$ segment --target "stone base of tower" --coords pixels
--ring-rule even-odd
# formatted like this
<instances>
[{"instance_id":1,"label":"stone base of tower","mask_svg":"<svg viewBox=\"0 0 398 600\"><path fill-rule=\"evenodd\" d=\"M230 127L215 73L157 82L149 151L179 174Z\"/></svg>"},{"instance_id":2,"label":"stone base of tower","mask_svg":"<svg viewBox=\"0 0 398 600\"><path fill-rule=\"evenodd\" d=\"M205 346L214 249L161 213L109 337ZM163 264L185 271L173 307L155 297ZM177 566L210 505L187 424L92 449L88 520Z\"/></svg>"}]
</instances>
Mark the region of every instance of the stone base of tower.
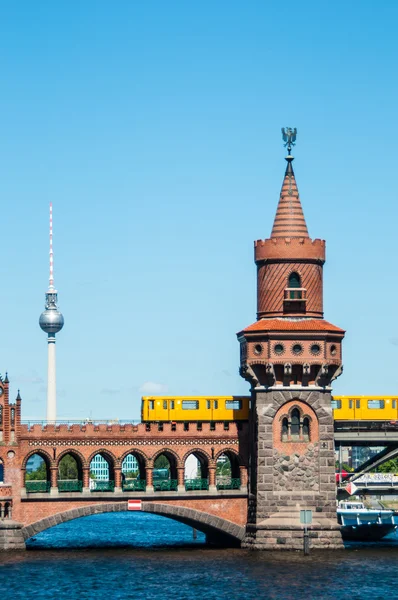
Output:
<instances>
[{"instance_id":1,"label":"stone base of tower","mask_svg":"<svg viewBox=\"0 0 398 600\"><path fill-rule=\"evenodd\" d=\"M321 548L338 549L344 547L337 521L333 419L331 405L331 393L321 388L310 390L296 389L256 389L252 391L251 434L251 463L250 472L247 532L244 547L256 549L302 549L304 531L300 519L300 510L312 510L312 523L309 527L310 548Z\"/></svg>"},{"instance_id":2,"label":"stone base of tower","mask_svg":"<svg viewBox=\"0 0 398 600\"><path fill-rule=\"evenodd\" d=\"M303 527L300 522L300 508L296 509L290 509L286 506L285 510L281 510L262 522L257 524L248 524L246 530L246 536L242 544L242 547L255 550L303 550L304 540L304 532ZM314 516L312 525L308 527L309 541L309 549L343 549L343 544L339 526L336 521L319 517L314 509L313 516ZM304 506L308 511L308 505Z\"/></svg>"},{"instance_id":3,"label":"stone base of tower","mask_svg":"<svg viewBox=\"0 0 398 600\"><path fill-rule=\"evenodd\" d=\"M26 549L24 537L22 533L22 525L14 521L6 519L0 522L0 551L18 551Z\"/></svg>"}]
</instances>

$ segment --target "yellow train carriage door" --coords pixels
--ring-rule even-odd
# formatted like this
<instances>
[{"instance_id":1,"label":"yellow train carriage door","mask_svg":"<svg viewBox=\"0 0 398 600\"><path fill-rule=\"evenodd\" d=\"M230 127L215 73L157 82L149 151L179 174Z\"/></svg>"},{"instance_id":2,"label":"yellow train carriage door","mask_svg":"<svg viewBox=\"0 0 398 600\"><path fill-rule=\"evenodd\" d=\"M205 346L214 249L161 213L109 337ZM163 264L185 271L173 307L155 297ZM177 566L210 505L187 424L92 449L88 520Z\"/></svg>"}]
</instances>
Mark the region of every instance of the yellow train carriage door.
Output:
<instances>
[{"instance_id":1,"label":"yellow train carriage door","mask_svg":"<svg viewBox=\"0 0 398 600\"><path fill-rule=\"evenodd\" d=\"M212 421L213 419L214 403L214 399L210 398L205 400L205 411L203 415L200 417L205 421Z\"/></svg>"},{"instance_id":2,"label":"yellow train carriage door","mask_svg":"<svg viewBox=\"0 0 398 600\"><path fill-rule=\"evenodd\" d=\"M158 421L167 421L169 420L169 416L168 401L166 398L159 397L155 397L154 399L155 403L155 420Z\"/></svg>"},{"instance_id":3,"label":"yellow train carriage door","mask_svg":"<svg viewBox=\"0 0 398 600\"><path fill-rule=\"evenodd\" d=\"M397 411L396 408L397 408L396 403L396 399L392 398L385 398L385 404L384 419L387 420L396 420Z\"/></svg>"},{"instance_id":4,"label":"yellow train carriage door","mask_svg":"<svg viewBox=\"0 0 398 600\"><path fill-rule=\"evenodd\" d=\"M151 397L145 397L141 400L143 400L143 413L145 421L155 421L156 419L156 409L155 398Z\"/></svg>"},{"instance_id":5,"label":"yellow train carriage door","mask_svg":"<svg viewBox=\"0 0 398 600\"><path fill-rule=\"evenodd\" d=\"M344 397L332 397L331 404L332 409L333 413L333 418L336 420L344 420L344 416L343 403Z\"/></svg>"},{"instance_id":6,"label":"yellow train carriage door","mask_svg":"<svg viewBox=\"0 0 398 600\"><path fill-rule=\"evenodd\" d=\"M169 399L168 400L168 404L169 420L171 421L175 421L178 414L176 410L176 404L175 399L171 399L173 398Z\"/></svg>"}]
</instances>

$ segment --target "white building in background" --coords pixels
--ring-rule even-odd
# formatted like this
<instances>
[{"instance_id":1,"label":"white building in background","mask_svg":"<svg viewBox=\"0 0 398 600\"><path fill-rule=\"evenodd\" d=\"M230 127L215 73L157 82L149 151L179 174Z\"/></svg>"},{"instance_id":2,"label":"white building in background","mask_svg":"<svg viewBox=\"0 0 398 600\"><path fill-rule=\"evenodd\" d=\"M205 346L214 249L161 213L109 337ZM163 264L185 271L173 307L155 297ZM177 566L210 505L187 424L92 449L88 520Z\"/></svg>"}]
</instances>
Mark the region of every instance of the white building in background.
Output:
<instances>
[{"instance_id":1,"label":"white building in background","mask_svg":"<svg viewBox=\"0 0 398 600\"><path fill-rule=\"evenodd\" d=\"M198 460L193 454L190 454L186 460L185 465L185 479L194 479L198 477L198 473L200 475L199 461Z\"/></svg>"},{"instance_id":2,"label":"white building in background","mask_svg":"<svg viewBox=\"0 0 398 600\"><path fill-rule=\"evenodd\" d=\"M109 467L107 461L98 453L92 460L90 464L90 473L94 475L94 479L99 480L109 480ZM136 457L132 455L128 455L124 460L122 466L122 473L127 474L127 473L139 471L139 466Z\"/></svg>"}]
</instances>

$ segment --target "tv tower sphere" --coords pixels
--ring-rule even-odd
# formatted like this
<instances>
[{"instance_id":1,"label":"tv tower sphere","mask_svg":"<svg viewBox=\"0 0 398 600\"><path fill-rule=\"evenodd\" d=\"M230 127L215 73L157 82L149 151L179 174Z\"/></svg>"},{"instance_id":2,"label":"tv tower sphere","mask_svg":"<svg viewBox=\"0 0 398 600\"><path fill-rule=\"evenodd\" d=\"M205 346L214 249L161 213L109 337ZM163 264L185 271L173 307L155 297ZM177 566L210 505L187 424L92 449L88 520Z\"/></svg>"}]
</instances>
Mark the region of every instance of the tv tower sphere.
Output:
<instances>
[{"instance_id":1,"label":"tv tower sphere","mask_svg":"<svg viewBox=\"0 0 398 600\"><path fill-rule=\"evenodd\" d=\"M46 294L46 309L42 313L39 320L39 324L42 330L49 334L54 334L59 332L63 328L64 322L64 318L61 312L58 310L56 305L57 295L56 293L52 294ZM50 300L49 295L55 296L54 300Z\"/></svg>"}]
</instances>

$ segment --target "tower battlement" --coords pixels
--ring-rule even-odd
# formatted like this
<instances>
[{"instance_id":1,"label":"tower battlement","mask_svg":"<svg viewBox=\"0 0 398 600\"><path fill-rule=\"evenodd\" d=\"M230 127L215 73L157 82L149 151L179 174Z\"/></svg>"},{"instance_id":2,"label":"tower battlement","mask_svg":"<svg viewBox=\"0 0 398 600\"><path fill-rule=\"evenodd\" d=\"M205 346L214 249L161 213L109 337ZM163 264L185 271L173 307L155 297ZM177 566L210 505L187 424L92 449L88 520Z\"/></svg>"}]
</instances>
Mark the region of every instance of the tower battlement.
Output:
<instances>
[{"instance_id":1,"label":"tower battlement","mask_svg":"<svg viewBox=\"0 0 398 600\"><path fill-rule=\"evenodd\" d=\"M325 240L317 239L312 240L307 237L280 237L276 238L271 238L263 240L258 240L254 242L255 260L256 263L283 259L310 260L323 264L326 259L326 244Z\"/></svg>"}]
</instances>

